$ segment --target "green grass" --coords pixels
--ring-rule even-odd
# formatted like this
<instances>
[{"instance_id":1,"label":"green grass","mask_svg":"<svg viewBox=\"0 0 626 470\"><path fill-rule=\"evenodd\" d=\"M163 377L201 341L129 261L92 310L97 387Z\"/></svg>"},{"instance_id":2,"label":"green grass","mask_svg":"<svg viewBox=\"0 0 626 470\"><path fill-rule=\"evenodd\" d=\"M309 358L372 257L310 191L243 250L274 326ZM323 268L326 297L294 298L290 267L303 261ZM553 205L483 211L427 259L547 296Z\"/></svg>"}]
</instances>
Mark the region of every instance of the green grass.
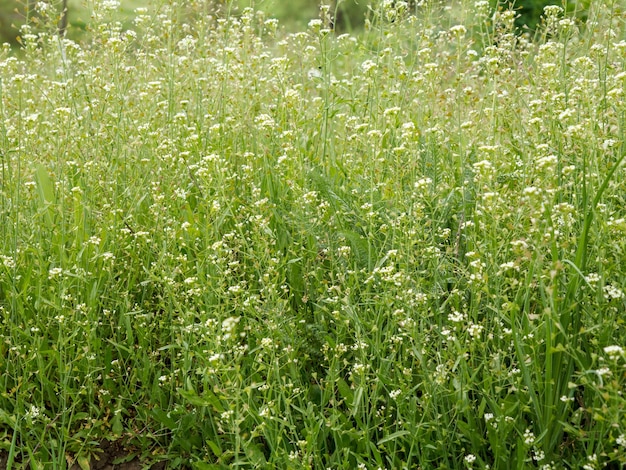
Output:
<instances>
[{"instance_id":1,"label":"green grass","mask_svg":"<svg viewBox=\"0 0 626 470\"><path fill-rule=\"evenodd\" d=\"M25 35L22 50L0 52L0 448L12 468L67 468L74 460L86 467L103 440L117 440L149 464L165 460L170 468L492 468L620 468L626 461L624 296L626 243L624 158L626 33L623 4L593 1L585 24L564 19L558 9L549 10L535 41L513 34L513 13L490 11L487 2L427 3L416 9L380 5L357 36L328 32L328 15L291 34L262 14L248 9L217 19L204 1L152 4L123 27L119 14L100 1L82 41L60 40L53 34Z\"/></svg>"}]
</instances>

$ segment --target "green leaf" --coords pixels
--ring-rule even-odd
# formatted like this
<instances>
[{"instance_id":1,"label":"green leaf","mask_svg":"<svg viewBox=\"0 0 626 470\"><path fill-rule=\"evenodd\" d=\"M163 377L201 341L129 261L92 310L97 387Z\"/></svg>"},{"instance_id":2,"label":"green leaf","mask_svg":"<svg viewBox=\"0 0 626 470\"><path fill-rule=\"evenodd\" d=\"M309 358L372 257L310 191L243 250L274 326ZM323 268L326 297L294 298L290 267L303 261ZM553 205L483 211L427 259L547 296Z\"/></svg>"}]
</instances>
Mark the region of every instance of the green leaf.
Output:
<instances>
[{"instance_id":1,"label":"green leaf","mask_svg":"<svg viewBox=\"0 0 626 470\"><path fill-rule=\"evenodd\" d=\"M40 461L36 459L33 453L30 449L27 449L28 455L29 455L29 459L28 463L31 470L43 470L44 467Z\"/></svg>"},{"instance_id":2,"label":"green leaf","mask_svg":"<svg viewBox=\"0 0 626 470\"><path fill-rule=\"evenodd\" d=\"M13 415L9 415L7 412L2 409L0 409L0 422L9 426L9 428L15 429L17 426L17 421L15 416Z\"/></svg>"},{"instance_id":3,"label":"green leaf","mask_svg":"<svg viewBox=\"0 0 626 470\"><path fill-rule=\"evenodd\" d=\"M184 390L178 387L177 391L183 398L191 404L195 406L205 407L210 405L210 402L197 395L196 390Z\"/></svg>"},{"instance_id":4,"label":"green leaf","mask_svg":"<svg viewBox=\"0 0 626 470\"><path fill-rule=\"evenodd\" d=\"M42 200L46 204L54 204L56 200L54 193L54 186L46 168L41 164L37 164L36 171L36 176L39 193Z\"/></svg>"},{"instance_id":5,"label":"green leaf","mask_svg":"<svg viewBox=\"0 0 626 470\"><path fill-rule=\"evenodd\" d=\"M85 455L80 455L75 459L82 470L90 470L91 467L90 464L89 458Z\"/></svg>"},{"instance_id":6,"label":"green leaf","mask_svg":"<svg viewBox=\"0 0 626 470\"><path fill-rule=\"evenodd\" d=\"M385 443L406 435L411 434L409 431L405 430L401 430L393 433L381 439L377 442L377 445L381 445Z\"/></svg>"},{"instance_id":7,"label":"green leaf","mask_svg":"<svg viewBox=\"0 0 626 470\"><path fill-rule=\"evenodd\" d=\"M167 413L160 409L153 409L151 413L156 420L165 427L170 430L174 430L177 428L177 424L175 420L170 417Z\"/></svg>"},{"instance_id":8,"label":"green leaf","mask_svg":"<svg viewBox=\"0 0 626 470\"><path fill-rule=\"evenodd\" d=\"M217 464L213 464L205 462L193 462L191 465L194 470L223 470L227 468L229 467Z\"/></svg>"},{"instance_id":9,"label":"green leaf","mask_svg":"<svg viewBox=\"0 0 626 470\"><path fill-rule=\"evenodd\" d=\"M365 238L361 236L355 232L346 230L339 232L339 235L347 240L351 248L357 262L360 267L364 267L369 266L369 242Z\"/></svg>"},{"instance_id":10,"label":"green leaf","mask_svg":"<svg viewBox=\"0 0 626 470\"><path fill-rule=\"evenodd\" d=\"M46 228L51 229L53 225L52 211L51 207L55 204L56 200L54 192L54 186L46 168L42 164L38 164L36 168L36 178L39 197L45 218Z\"/></svg>"},{"instance_id":11,"label":"green leaf","mask_svg":"<svg viewBox=\"0 0 626 470\"><path fill-rule=\"evenodd\" d=\"M350 388L346 381L340 378L337 382L337 386L340 394L346 401L346 403L350 406L352 405L354 397L354 393Z\"/></svg>"},{"instance_id":12,"label":"green leaf","mask_svg":"<svg viewBox=\"0 0 626 470\"><path fill-rule=\"evenodd\" d=\"M252 442L248 441L244 446L245 451L246 455L253 464L257 468L267 463L266 459L264 454L258 445Z\"/></svg>"},{"instance_id":13,"label":"green leaf","mask_svg":"<svg viewBox=\"0 0 626 470\"><path fill-rule=\"evenodd\" d=\"M124 430L124 428L122 422L122 415L121 410L118 410L114 415L113 419L112 420L112 432L117 436L121 436Z\"/></svg>"},{"instance_id":14,"label":"green leaf","mask_svg":"<svg viewBox=\"0 0 626 470\"><path fill-rule=\"evenodd\" d=\"M218 444L212 441L208 440L209 441L205 441L205 443L211 450L214 454L215 456L219 458L222 454L223 453L221 449Z\"/></svg>"},{"instance_id":15,"label":"green leaf","mask_svg":"<svg viewBox=\"0 0 626 470\"><path fill-rule=\"evenodd\" d=\"M181 388L176 389L180 395L191 404L195 406L206 407L210 407L214 408L218 412L222 413L225 409L220 399L213 392L209 390L205 390L201 396L196 393L194 389L188 390L184 390Z\"/></svg>"},{"instance_id":16,"label":"green leaf","mask_svg":"<svg viewBox=\"0 0 626 470\"><path fill-rule=\"evenodd\" d=\"M356 390L352 404L351 416L353 416L353 417L357 415L360 407L363 395L364 388L360 385Z\"/></svg>"}]
</instances>

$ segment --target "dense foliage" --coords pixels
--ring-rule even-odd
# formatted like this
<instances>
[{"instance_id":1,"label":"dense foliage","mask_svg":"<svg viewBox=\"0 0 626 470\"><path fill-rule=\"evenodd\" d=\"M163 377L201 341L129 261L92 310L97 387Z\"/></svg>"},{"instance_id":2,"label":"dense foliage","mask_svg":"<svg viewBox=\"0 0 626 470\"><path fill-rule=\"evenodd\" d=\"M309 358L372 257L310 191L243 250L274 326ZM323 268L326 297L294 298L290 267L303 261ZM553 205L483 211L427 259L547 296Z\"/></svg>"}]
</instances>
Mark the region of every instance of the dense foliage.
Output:
<instances>
[{"instance_id":1,"label":"dense foliage","mask_svg":"<svg viewBox=\"0 0 626 470\"><path fill-rule=\"evenodd\" d=\"M88 37L79 42L58 38L53 17L39 29L22 28L23 48L0 50L0 449L12 467L63 468L75 461L85 468L103 440L116 440L149 462L164 460L172 468L543 468L618 468L626 463L625 370L626 180L624 176L626 16L615 2L593 1L585 25L565 15L561 7L547 7L535 42L515 34L514 12L492 10L488 1L425 2L416 16L405 2L380 1L358 35L333 33L330 7L298 33L281 32L279 22L251 8L218 18L208 1L162 2L138 10L128 30L119 20L119 1L94 1Z\"/></svg>"},{"instance_id":2,"label":"dense foliage","mask_svg":"<svg viewBox=\"0 0 626 470\"><path fill-rule=\"evenodd\" d=\"M496 0L493 4L494 6L501 5L515 10L517 14L516 25L520 31L529 31L534 32L540 23L545 7L551 5L555 5L565 8L569 14L583 20L585 19L589 6L589 0L507 0L500 2Z\"/></svg>"},{"instance_id":3,"label":"dense foliage","mask_svg":"<svg viewBox=\"0 0 626 470\"><path fill-rule=\"evenodd\" d=\"M0 41L16 44L20 25L37 20L36 0L0 0ZM319 4L319 0L292 0L285 2L264 0L258 3L258 7L292 29L302 28L316 14ZM331 5L335 30L343 32L362 29L366 18L375 2L351 0L335 0ZM516 25L521 31L527 29L534 31L539 23L545 6L552 4L562 5L563 2L552 0L529 0L505 1L491 0L493 9L512 7L517 13ZM74 27L70 34L73 39L77 39L86 26L85 3L78 0L48 0L49 9L55 12L57 24L61 22L63 6L67 4L68 16ZM566 1L566 7L581 18L585 17L589 1ZM148 0L126 0L119 5L127 13L148 3ZM230 5L241 8L252 3L248 0L239 0L227 2L223 0L212 0L215 7ZM413 0L407 3L410 11L418 11L424 5Z\"/></svg>"}]
</instances>

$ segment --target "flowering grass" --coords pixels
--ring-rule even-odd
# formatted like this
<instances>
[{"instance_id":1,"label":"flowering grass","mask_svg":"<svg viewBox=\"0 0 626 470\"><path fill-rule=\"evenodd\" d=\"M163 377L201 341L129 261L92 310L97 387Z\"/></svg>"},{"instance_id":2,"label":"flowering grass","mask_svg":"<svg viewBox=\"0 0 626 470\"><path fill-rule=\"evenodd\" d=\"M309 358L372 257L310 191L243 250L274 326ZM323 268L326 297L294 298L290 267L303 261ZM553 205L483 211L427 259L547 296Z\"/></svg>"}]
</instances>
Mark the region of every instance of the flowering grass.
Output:
<instances>
[{"instance_id":1,"label":"flowering grass","mask_svg":"<svg viewBox=\"0 0 626 470\"><path fill-rule=\"evenodd\" d=\"M493 468L619 468L626 463L624 295L626 243L626 188L624 168L626 30L623 4L593 0L584 25L550 6L534 38L515 35L513 11L491 11L488 2L423 3L413 10L402 2L376 4L359 35L334 35L328 7L300 33L283 33L277 22L251 9L218 16L206 1L156 3L136 13L133 29L123 30L116 18L117 1L94 1L88 41L59 40L52 30L22 31L22 50L0 52L0 447L11 468L88 468L103 440L117 440L149 464L165 460L170 468Z\"/></svg>"}]
</instances>

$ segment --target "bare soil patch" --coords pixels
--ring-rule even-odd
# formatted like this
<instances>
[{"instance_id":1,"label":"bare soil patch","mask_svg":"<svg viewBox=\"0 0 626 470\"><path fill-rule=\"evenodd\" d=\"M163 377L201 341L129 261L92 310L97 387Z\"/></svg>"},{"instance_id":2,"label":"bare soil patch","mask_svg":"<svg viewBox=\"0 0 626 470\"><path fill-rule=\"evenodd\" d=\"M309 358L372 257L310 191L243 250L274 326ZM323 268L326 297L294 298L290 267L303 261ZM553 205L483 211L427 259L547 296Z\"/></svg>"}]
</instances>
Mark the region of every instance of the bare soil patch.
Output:
<instances>
[{"instance_id":1,"label":"bare soil patch","mask_svg":"<svg viewBox=\"0 0 626 470\"><path fill-rule=\"evenodd\" d=\"M116 442L103 441L100 444L97 454L92 457L89 462L90 470L141 470L147 468L151 470L163 470L167 467L165 462L159 462L147 467L145 462L141 462L138 458L132 456L120 443ZM8 461L8 454L4 452L0 452L0 470L6 470ZM74 463L69 470L82 470L78 463Z\"/></svg>"}]
</instances>

